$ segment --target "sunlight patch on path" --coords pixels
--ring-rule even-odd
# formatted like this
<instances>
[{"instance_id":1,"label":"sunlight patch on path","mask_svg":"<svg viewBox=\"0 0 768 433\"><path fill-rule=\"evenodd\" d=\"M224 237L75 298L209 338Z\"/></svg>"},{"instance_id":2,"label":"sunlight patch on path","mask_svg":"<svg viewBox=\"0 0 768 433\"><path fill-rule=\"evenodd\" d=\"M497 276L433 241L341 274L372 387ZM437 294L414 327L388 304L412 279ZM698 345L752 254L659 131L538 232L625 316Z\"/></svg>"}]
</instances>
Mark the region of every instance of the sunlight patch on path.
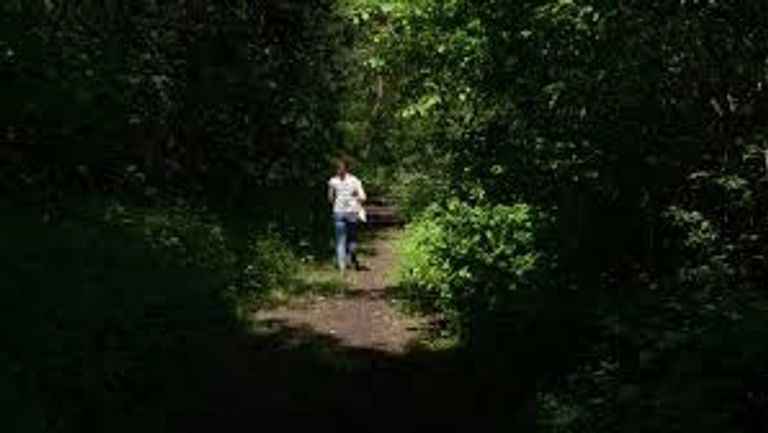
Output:
<instances>
[{"instance_id":1,"label":"sunlight patch on path","mask_svg":"<svg viewBox=\"0 0 768 433\"><path fill-rule=\"evenodd\" d=\"M334 296L315 296L281 307L256 313L256 321L271 328L306 328L338 340L344 347L376 350L394 353L405 353L418 339L420 331L424 326L423 321L405 314L396 308L393 300L387 290L392 280L396 259L395 243L400 231L394 230L377 232L374 239L368 244L373 254L363 259L369 270L348 273L344 278L348 280L351 289Z\"/></svg>"}]
</instances>

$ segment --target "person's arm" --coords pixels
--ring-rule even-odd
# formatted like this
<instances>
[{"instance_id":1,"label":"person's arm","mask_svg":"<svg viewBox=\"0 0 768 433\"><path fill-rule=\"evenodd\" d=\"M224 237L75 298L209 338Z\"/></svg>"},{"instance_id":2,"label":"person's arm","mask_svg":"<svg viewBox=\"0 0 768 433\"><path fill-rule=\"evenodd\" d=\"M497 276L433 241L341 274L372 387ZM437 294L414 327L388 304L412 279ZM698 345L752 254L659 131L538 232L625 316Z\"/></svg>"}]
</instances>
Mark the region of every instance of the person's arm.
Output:
<instances>
[{"instance_id":1,"label":"person's arm","mask_svg":"<svg viewBox=\"0 0 768 433\"><path fill-rule=\"evenodd\" d=\"M328 199L331 204L334 204L336 197L335 189L332 184L332 182L328 182L328 190L327 195Z\"/></svg>"}]
</instances>

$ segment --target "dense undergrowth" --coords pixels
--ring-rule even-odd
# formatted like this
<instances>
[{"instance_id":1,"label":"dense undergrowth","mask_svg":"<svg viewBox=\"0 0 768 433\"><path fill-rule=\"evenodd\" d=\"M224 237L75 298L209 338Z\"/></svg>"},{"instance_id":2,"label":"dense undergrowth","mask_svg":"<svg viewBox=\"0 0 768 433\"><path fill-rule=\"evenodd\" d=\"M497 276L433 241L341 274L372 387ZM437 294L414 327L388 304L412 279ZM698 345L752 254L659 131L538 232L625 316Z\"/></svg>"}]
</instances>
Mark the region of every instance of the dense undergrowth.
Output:
<instances>
[{"instance_id":1,"label":"dense undergrowth","mask_svg":"<svg viewBox=\"0 0 768 433\"><path fill-rule=\"evenodd\" d=\"M587 293L565 286L557 259L552 218L525 205L507 206L450 202L444 206L432 206L408 225L402 245L398 293L412 307L435 316L442 337L455 335L458 344L489 360L500 355L518 370L525 369L536 376L539 426L542 431L566 432L619 431L625 428L673 429L668 431L760 431L765 419L765 373L763 361L768 354L768 320L760 296L712 282L703 288L699 279L642 293L620 290L614 293Z\"/></svg>"},{"instance_id":2,"label":"dense undergrowth","mask_svg":"<svg viewBox=\"0 0 768 433\"><path fill-rule=\"evenodd\" d=\"M165 431L164 423L179 424L173 411L186 412L204 408L205 371L225 370L226 343L249 327L249 314L257 307L289 295L317 288L302 285L301 277L311 268L287 243L287 235L263 227L240 239L240 230L224 224L215 213L200 206L180 203L148 206L122 205L113 202L74 207L57 224L46 223L38 209L4 205L0 255L4 264L0 276L1 329L0 384L4 401L13 404L4 415L4 426L12 431L71 431L88 426L116 425L117 431ZM250 225L269 227L265 222Z\"/></svg>"},{"instance_id":3,"label":"dense undergrowth","mask_svg":"<svg viewBox=\"0 0 768 433\"><path fill-rule=\"evenodd\" d=\"M764 304L766 211L765 154L766 69L765 4L758 2L625 2L540 0L360 1L349 12L361 27L360 50L371 79L385 77L381 142L400 158L395 170L402 180L394 188L405 214L412 218L403 248L403 294L416 305L439 313L480 360L501 357L513 369L525 357L538 384L539 422L543 431L763 431L765 427L766 328Z\"/></svg>"}]
</instances>

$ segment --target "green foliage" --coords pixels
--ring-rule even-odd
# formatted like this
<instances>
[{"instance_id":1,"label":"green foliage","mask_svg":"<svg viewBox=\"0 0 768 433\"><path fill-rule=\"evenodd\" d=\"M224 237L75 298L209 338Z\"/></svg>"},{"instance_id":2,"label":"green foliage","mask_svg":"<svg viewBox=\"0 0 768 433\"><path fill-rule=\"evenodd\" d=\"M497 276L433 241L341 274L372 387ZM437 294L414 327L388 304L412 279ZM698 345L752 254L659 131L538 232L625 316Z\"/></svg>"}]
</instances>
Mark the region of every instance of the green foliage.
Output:
<instances>
[{"instance_id":1,"label":"green foliage","mask_svg":"<svg viewBox=\"0 0 768 433\"><path fill-rule=\"evenodd\" d=\"M573 423L577 420L580 415L580 407L576 402L563 401L552 394L539 395L538 403L541 411L538 422L539 431L555 433L583 432L572 427Z\"/></svg>"},{"instance_id":2,"label":"green foliage","mask_svg":"<svg viewBox=\"0 0 768 433\"><path fill-rule=\"evenodd\" d=\"M161 254L165 254L169 260L178 265L187 267L207 270L227 279L232 273L237 259L228 244L224 228L211 213L202 208L181 203L168 206L158 206L150 208L131 208L113 204L106 209L104 215L105 221L116 228L124 230L142 240L152 249Z\"/></svg>"},{"instance_id":3,"label":"green foliage","mask_svg":"<svg viewBox=\"0 0 768 433\"><path fill-rule=\"evenodd\" d=\"M171 205L148 207L128 207L117 204L109 205L104 212L104 220L112 227L143 241L148 248L172 265L205 271L217 279L215 284L221 288L227 288L232 295L246 295L250 298L262 298L280 290L288 290L293 286L300 271L299 259L282 234L270 229L251 233L241 233L228 228L210 211L202 207L179 202ZM245 245L238 245L232 238L233 234L249 238Z\"/></svg>"},{"instance_id":4,"label":"green foliage","mask_svg":"<svg viewBox=\"0 0 768 433\"><path fill-rule=\"evenodd\" d=\"M556 328L563 350L553 355L540 348L539 357L556 356L564 360L559 369L546 363L544 398L551 420L544 422L555 431L609 431L618 429L611 404L589 405L593 399L613 400L621 391L633 413L628 426L653 430L729 431L739 411L724 401L747 399L746 391L735 392L739 364L755 382L766 373L735 353L763 347L755 329L745 331L753 292L762 292L765 270L768 197L765 180L766 108L767 9L761 2L623 2L536 0L389 1L381 2L354 1L353 16L369 28L367 38L361 38L362 68L385 76L390 89L383 111L379 141L398 157L404 170L416 179L432 177L451 187L450 193L465 201L480 199L499 206L523 203L553 211L553 250L544 257L554 266L547 296L539 300L540 329ZM456 311L454 293L483 292L486 282L510 278L501 267L490 276L473 278L484 262L442 261L434 259L461 247L473 234L453 225L450 231L430 210L434 222L421 221L410 228L409 260L419 266L418 280L430 282L416 290ZM431 196L440 203L446 197L406 185L399 186L406 213L416 213ZM610 345L621 347L626 359L655 359L654 363L628 363L621 371L599 365L615 365L616 356ZM727 340L739 348L722 349L733 366L726 368L713 359L715 342ZM763 411L743 415L765 426ZM675 379L686 368L697 370L682 382ZM699 400L682 390L687 387L701 392ZM677 408L686 413L684 422L672 415ZM611 386L594 386L604 375ZM472 307L481 313L488 307L481 302Z\"/></svg>"},{"instance_id":5,"label":"green foliage","mask_svg":"<svg viewBox=\"0 0 768 433\"><path fill-rule=\"evenodd\" d=\"M100 428L102 421L82 416L83 411L101 413L115 424L115 431L183 431L184 420L168 418L167 411L203 414L210 405L207 388L216 386L231 366L225 362L233 338L244 330L255 303L277 292L291 292L302 270L299 261L282 236L274 231L254 231L241 249L230 237L233 231L209 210L189 204L143 207L113 203L107 206L99 203L70 209L59 225L46 224L39 209L21 210L17 207L0 204L5 219L0 231L4 240L0 253L4 265L0 270L0 343L4 349L0 357L0 395L9 397L15 411L5 415L4 426L15 431L80 431Z\"/></svg>"},{"instance_id":6,"label":"green foliage","mask_svg":"<svg viewBox=\"0 0 768 433\"><path fill-rule=\"evenodd\" d=\"M243 234L226 227L214 213L201 206L195 206L180 201L174 204L147 207L125 206L114 202L103 210L103 219L108 225L143 241L147 247L173 265L203 270L218 278L218 284L240 293L257 292L264 294L281 287L298 273L298 258L275 231L264 231L259 234ZM243 246L239 246L231 237L236 234L249 237L249 241Z\"/></svg>"},{"instance_id":7,"label":"green foliage","mask_svg":"<svg viewBox=\"0 0 768 433\"><path fill-rule=\"evenodd\" d=\"M295 284L295 280L299 272L299 261L293 252L277 234L269 232L254 238L249 242L247 250L241 260L244 266L242 273L242 279L239 285L240 289L252 293L270 293L282 289L288 289Z\"/></svg>"},{"instance_id":8,"label":"green foliage","mask_svg":"<svg viewBox=\"0 0 768 433\"><path fill-rule=\"evenodd\" d=\"M35 194L37 201L52 202L74 195L97 192L136 197L193 195L227 204L250 197L254 186L317 185L325 175L327 161L337 142L335 127L338 113L333 104L339 93L336 53L342 29L334 17L330 0L294 1L238 1L234 3L169 1L164 3L123 1L62 3L33 0L3 4L0 63L7 75L0 86L9 103L0 113L3 143L0 147L0 188L26 200Z\"/></svg>"},{"instance_id":9,"label":"green foliage","mask_svg":"<svg viewBox=\"0 0 768 433\"><path fill-rule=\"evenodd\" d=\"M619 359L615 347L611 347L610 338L604 338L600 344L592 345L586 350L588 356L582 358L575 368L569 369L566 374L554 375L548 372L542 373L541 389L537 397L539 431L555 433L579 432L584 433L614 431L620 430L622 404L633 397L628 395L628 387L621 388Z\"/></svg>"},{"instance_id":10,"label":"green foliage","mask_svg":"<svg viewBox=\"0 0 768 433\"><path fill-rule=\"evenodd\" d=\"M4 427L16 431L81 431L102 428L102 421L79 415L85 412L102 414L114 422L114 431L163 431L168 421L159 408L173 404L205 407L190 393L178 392L189 387L188 378L197 377L216 365L221 335L235 329L236 321L230 303L216 287L217 278L202 270L173 264L146 245L143 239L89 219L69 220L59 228L45 225L36 211L23 212L3 206L4 223L0 229L3 240L0 253L4 265L0 271L0 343L3 349L0 359L0 387L18 409L4 414Z\"/></svg>"},{"instance_id":11,"label":"green foliage","mask_svg":"<svg viewBox=\"0 0 768 433\"><path fill-rule=\"evenodd\" d=\"M768 10L761 1L422 0L256 1L248 2L11 2L1 7L0 64L6 73L0 91L10 101L0 109L0 186L7 195L56 207L72 195L99 193L147 200L179 197L247 204L261 221L273 221L284 230L237 246L210 213L186 206L109 210L110 225L138 238L163 262L211 272L221 282L255 292L287 283L282 272L296 262L283 245L322 244L327 217L323 204L288 193L269 194L272 186L299 185L321 198L328 156L342 149L359 156L374 191L396 195L404 216L414 219L404 244L403 282L407 295L446 315L463 336L515 325L487 319L529 311L541 370L542 425L553 431L617 430L615 396L631 408L626 422L638 430L728 431L737 412L756 425L767 425L760 380L766 369L750 360L764 358L762 309L754 298L766 281L768 186L766 182ZM498 340L498 347L516 347L517 335ZM617 345L631 362L617 369ZM744 414L724 400L749 401ZM264 227L246 227L242 239Z\"/></svg>"},{"instance_id":12,"label":"green foliage","mask_svg":"<svg viewBox=\"0 0 768 433\"><path fill-rule=\"evenodd\" d=\"M424 211L432 204L442 202L451 197L451 192L449 187L444 180L436 176L431 176L421 173L402 173L397 179L392 188L391 194L395 198L398 211L402 216L408 220L414 219Z\"/></svg>"},{"instance_id":13,"label":"green foliage","mask_svg":"<svg viewBox=\"0 0 768 433\"><path fill-rule=\"evenodd\" d=\"M522 204L512 206L472 205L452 200L444 207L433 206L410 226L402 246L401 282L407 296L448 317L460 331L471 326L478 317L504 312L514 295L542 289L543 279L550 265L539 244L546 223L541 214L530 206Z\"/></svg>"}]
</instances>

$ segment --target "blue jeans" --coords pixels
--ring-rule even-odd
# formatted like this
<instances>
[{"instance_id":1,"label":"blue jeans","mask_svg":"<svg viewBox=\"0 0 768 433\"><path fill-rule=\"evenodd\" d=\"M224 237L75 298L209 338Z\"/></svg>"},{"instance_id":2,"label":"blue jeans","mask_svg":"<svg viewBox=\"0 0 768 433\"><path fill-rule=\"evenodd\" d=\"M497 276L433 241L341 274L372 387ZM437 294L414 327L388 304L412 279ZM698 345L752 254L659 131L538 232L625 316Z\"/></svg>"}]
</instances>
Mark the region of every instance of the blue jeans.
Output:
<instances>
[{"instance_id":1,"label":"blue jeans","mask_svg":"<svg viewBox=\"0 0 768 433\"><path fill-rule=\"evenodd\" d=\"M349 213L335 212L333 217L336 239L336 256L337 264L342 271L351 263L357 252L358 247L357 234L357 227L358 223L356 213Z\"/></svg>"}]
</instances>

